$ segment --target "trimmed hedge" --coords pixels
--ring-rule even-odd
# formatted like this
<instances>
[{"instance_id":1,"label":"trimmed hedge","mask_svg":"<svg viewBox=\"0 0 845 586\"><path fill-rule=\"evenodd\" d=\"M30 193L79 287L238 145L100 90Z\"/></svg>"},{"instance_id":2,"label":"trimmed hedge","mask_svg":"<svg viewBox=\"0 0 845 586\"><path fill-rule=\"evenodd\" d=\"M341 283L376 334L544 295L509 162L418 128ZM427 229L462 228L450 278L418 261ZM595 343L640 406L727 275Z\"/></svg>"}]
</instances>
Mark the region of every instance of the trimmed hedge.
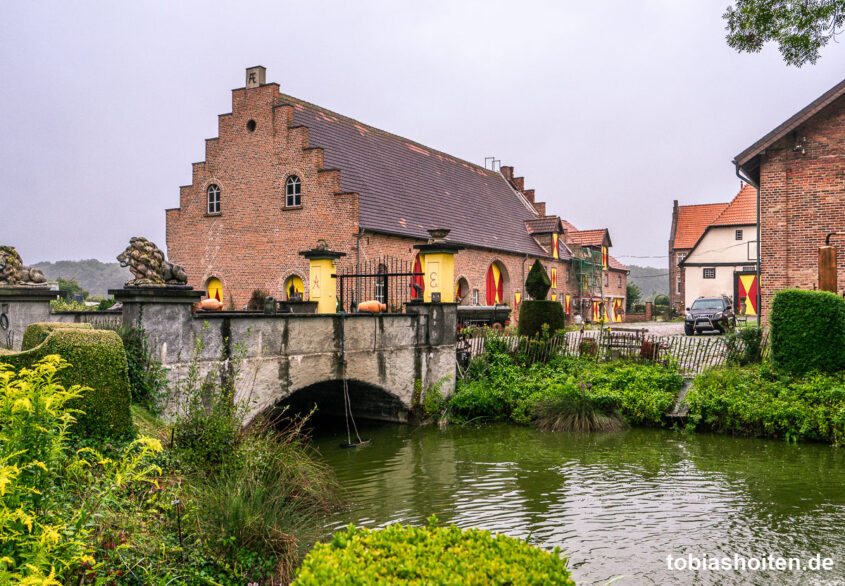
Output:
<instances>
[{"instance_id":1,"label":"trimmed hedge","mask_svg":"<svg viewBox=\"0 0 845 586\"><path fill-rule=\"evenodd\" d=\"M21 350L25 351L34 348L46 340L50 333L58 329L85 329L90 330L94 327L88 323L72 323L50 322L38 322L30 324L26 329L22 341Z\"/></svg>"},{"instance_id":2,"label":"trimmed hedge","mask_svg":"<svg viewBox=\"0 0 845 586\"><path fill-rule=\"evenodd\" d=\"M565 558L561 558L559 548L548 553L521 540L476 529L462 530L456 527L416 527L394 524L378 531L353 527L335 534L331 543L318 543L305 558L292 585L305 586L352 584L417 584L478 585L499 584L503 585L542 584L573 585Z\"/></svg>"},{"instance_id":3,"label":"trimmed hedge","mask_svg":"<svg viewBox=\"0 0 845 586\"><path fill-rule=\"evenodd\" d=\"M822 291L793 290L778 291L773 301L770 319L772 360L780 368L788 372L799 375L815 370L821 372L834 372L845 370L845 300L834 293Z\"/></svg>"},{"instance_id":4,"label":"trimmed hedge","mask_svg":"<svg viewBox=\"0 0 845 586\"><path fill-rule=\"evenodd\" d=\"M562 304L556 301L542 300L526 300L521 303L518 326L518 332L520 336L536 337L542 330L543 324L549 324L549 333L552 334L558 330L563 329L565 325L563 309Z\"/></svg>"},{"instance_id":5,"label":"trimmed hedge","mask_svg":"<svg viewBox=\"0 0 845 586\"><path fill-rule=\"evenodd\" d=\"M73 427L74 433L84 437L111 438L123 438L133 435L130 410L130 397L126 358L121 339L115 331L95 330L79 326L84 324L56 324L53 330L41 344L22 352L0 352L0 362L12 365L15 369L30 368L37 362L47 356L57 354L72 365L59 373L58 380L65 386L80 385L94 389L73 402L72 407L82 411ZM29 327L24 336L32 338L37 334L30 334ZM34 324L37 330L42 330L45 324Z\"/></svg>"}]
</instances>

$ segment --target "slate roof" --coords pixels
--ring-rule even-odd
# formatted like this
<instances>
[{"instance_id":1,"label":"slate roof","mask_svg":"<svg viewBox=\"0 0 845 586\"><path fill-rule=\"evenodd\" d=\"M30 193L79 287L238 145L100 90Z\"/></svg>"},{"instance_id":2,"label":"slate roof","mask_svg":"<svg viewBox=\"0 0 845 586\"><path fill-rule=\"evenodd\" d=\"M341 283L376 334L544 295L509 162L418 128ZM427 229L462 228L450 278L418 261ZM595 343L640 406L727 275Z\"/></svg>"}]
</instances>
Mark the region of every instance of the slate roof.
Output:
<instances>
[{"instance_id":1,"label":"slate roof","mask_svg":"<svg viewBox=\"0 0 845 586\"><path fill-rule=\"evenodd\" d=\"M756 190L751 184L745 184L735 197L711 224L713 226L724 226L756 224L757 211L756 206Z\"/></svg>"},{"instance_id":2,"label":"slate roof","mask_svg":"<svg viewBox=\"0 0 845 586\"><path fill-rule=\"evenodd\" d=\"M427 229L440 227L452 229L446 241L478 247L524 254L548 256L527 231L525 222L538 219L537 211L501 174L289 96L282 95L277 103L294 105L294 124L309 127L309 146L324 148L324 168L340 169L341 191L359 193L359 223L364 229L425 239L429 237Z\"/></svg>"},{"instance_id":3,"label":"slate roof","mask_svg":"<svg viewBox=\"0 0 845 586\"><path fill-rule=\"evenodd\" d=\"M678 206L678 215L674 238L674 249L692 249L710 224L728 207L728 203L718 203L716 204L705 204Z\"/></svg>"}]
</instances>

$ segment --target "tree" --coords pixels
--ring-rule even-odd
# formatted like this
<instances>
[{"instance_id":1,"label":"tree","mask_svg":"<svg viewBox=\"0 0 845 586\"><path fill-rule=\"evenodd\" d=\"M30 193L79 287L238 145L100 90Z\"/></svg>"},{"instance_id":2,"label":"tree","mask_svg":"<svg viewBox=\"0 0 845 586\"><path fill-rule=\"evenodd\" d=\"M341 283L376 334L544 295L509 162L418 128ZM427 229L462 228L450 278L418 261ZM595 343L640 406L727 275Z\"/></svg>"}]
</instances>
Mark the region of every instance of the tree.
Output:
<instances>
[{"instance_id":1,"label":"tree","mask_svg":"<svg viewBox=\"0 0 845 586\"><path fill-rule=\"evenodd\" d=\"M631 311L632 306L638 302L639 302L642 297L642 294L639 286L634 283L628 282L626 288L626 302L627 306L626 310Z\"/></svg>"},{"instance_id":2,"label":"tree","mask_svg":"<svg viewBox=\"0 0 845 586\"><path fill-rule=\"evenodd\" d=\"M57 280L60 291L68 291L73 296L80 296L85 299L89 297L89 291L82 288L75 278L67 279L60 277Z\"/></svg>"},{"instance_id":3,"label":"tree","mask_svg":"<svg viewBox=\"0 0 845 586\"><path fill-rule=\"evenodd\" d=\"M551 281L543 265L538 259L533 264L526 279L525 286L526 290L534 300L544 300L551 286Z\"/></svg>"},{"instance_id":4,"label":"tree","mask_svg":"<svg viewBox=\"0 0 845 586\"><path fill-rule=\"evenodd\" d=\"M765 43L772 41L777 43L786 64L799 67L807 63L815 64L820 55L820 50L845 27L845 0L736 0L735 6L729 6L723 17L727 22L727 41L729 46L740 52L759 52Z\"/></svg>"}]
</instances>

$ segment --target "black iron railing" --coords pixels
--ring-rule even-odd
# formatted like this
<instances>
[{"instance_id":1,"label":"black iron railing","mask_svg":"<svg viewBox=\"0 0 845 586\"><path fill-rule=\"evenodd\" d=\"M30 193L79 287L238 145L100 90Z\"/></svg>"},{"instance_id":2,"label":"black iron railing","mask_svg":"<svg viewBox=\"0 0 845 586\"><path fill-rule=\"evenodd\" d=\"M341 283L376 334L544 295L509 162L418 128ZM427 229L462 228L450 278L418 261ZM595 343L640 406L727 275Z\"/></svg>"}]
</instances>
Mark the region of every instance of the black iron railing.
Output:
<instances>
[{"instance_id":1,"label":"black iron railing","mask_svg":"<svg viewBox=\"0 0 845 586\"><path fill-rule=\"evenodd\" d=\"M339 304L342 310L348 312L356 312L358 303L364 301L375 300L386 305L389 312L401 312L405 303L417 299L422 300L423 292L422 288L424 273L414 272L412 262L391 257L383 257L362 262L357 266L339 268L336 272Z\"/></svg>"}]
</instances>

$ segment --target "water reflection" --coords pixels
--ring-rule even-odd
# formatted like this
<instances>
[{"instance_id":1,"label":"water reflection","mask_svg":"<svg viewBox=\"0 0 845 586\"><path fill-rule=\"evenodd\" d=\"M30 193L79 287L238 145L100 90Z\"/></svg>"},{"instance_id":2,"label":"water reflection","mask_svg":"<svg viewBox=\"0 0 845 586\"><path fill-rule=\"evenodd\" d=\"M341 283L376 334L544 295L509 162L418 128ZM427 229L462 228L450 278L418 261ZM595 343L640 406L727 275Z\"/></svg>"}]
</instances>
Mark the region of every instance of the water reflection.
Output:
<instances>
[{"instance_id":1,"label":"water reflection","mask_svg":"<svg viewBox=\"0 0 845 586\"><path fill-rule=\"evenodd\" d=\"M578 583L601 583L625 573L621 584L752 584L845 583L845 451L818 445L789 445L781 442L702 435L691 436L659 430L632 430L617 434L553 434L515 426L497 425L478 428L454 427L441 431L433 427L391 426L369 427L365 432L373 444L357 450L338 450L338 434L318 434L314 441L348 492L350 508L332 517L327 531L353 523L378 527L394 522L422 524L432 512L441 520L464 527L475 526L524 538L546 549L558 546L567 551ZM834 572L810 574L789 573L670 572L666 565L666 556L738 555L759 556L771 554L809 558L819 553L836 560Z\"/></svg>"}]
</instances>

